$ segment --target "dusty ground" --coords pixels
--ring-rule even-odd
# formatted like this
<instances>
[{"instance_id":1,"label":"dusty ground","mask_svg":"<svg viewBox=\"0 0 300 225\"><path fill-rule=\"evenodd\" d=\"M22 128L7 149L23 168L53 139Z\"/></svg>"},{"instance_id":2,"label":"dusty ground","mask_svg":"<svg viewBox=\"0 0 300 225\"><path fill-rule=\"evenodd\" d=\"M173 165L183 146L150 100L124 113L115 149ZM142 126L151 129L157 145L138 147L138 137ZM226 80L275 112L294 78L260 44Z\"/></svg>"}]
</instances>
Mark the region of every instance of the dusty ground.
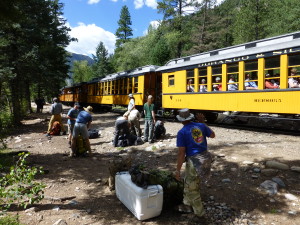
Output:
<instances>
[{"instance_id":1,"label":"dusty ground","mask_svg":"<svg viewBox=\"0 0 300 225\"><path fill-rule=\"evenodd\" d=\"M12 213L19 213L22 224L54 224L58 219L63 219L69 224L147 224L151 225L160 224L190 224L187 216L178 213L171 209L164 209L160 216L143 222L138 221L116 197L115 193L110 191L106 183L109 175L108 168L109 161L117 154L131 154L135 162L142 162L150 168L157 168L174 171L176 164L176 133L183 126L179 123L166 122L167 136L160 142L151 145L147 143L139 146L126 148L124 152L111 146L115 118L119 115L112 113L96 113L94 117L93 128L99 129L103 132L100 138L91 140L93 152L92 157L78 158L71 158L67 156L70 150L67 144L66 136L56 136L49 140L43 134L47 127L50 114L32 114L15 134L8 138L9 147L18 150L28 150L31 154L29 159L31 164L43 167L50 172L38 178L47 185L45 192L46 197L41 203L34 205L37 212L31 211L17 210ZM240 130L211 126L217 137L208 141L210 151L216 156L213 165L213 175L208 186L202 189L202 196L204 201L209 201L212 197L216 203L224 203L236 211L246 216L246 220L237 219L235 224L300 224L300 208L299 204L300 192L300 174L289 170L279 170L278 175L285 183L287 188L279 190L278 194L270 196L258 188L263 181L273 178L259 173L254 173L253 168L264 169L266 160L276 160L290 166L300 166L299 136L276 134L253 131ZM289 200L284 197L287 192L297 196L298 200ZM74 200L58 201L54 198L62 198L75 196ZM163 147L155 147L150 151L145 151L148 146L159 145ZM228 183L222 179L231 179ZM69 108L65 107L65 114ZM229 224L225 221L220 224ZM130 149L129 153L125 152Z\"/></svg>"}]
</instances>

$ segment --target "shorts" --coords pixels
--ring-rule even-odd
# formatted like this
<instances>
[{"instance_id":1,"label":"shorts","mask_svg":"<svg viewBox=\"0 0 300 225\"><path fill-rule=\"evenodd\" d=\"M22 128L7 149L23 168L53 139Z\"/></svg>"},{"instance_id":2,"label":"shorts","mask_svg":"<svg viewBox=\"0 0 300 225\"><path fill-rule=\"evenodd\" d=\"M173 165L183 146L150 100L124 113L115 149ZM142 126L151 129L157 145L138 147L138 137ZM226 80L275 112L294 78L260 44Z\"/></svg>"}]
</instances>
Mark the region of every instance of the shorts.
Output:
<instances>
[{"instance_id":1,"label":"shorts","mask_svg":"<svg viewBox=\"0 0 300 225\"><path fill-rule=\"evenodd\" d=\"M68 133L71 134L73 133L74 125L75 124L68 124Z\"/></svg>"},{"instance_id":2,"label":"shorts","mask_svg":"<svg viewBox=\"0 0 300 225\"><path fill-rule=\"evenodd\" d=\"M87 126L86 124L80 123L75 123L72 135L73 135L73 138L77 138L79 135L80 134L83 138L84 139L88 139L89 137Z\"/></svg>"}]
</instances>

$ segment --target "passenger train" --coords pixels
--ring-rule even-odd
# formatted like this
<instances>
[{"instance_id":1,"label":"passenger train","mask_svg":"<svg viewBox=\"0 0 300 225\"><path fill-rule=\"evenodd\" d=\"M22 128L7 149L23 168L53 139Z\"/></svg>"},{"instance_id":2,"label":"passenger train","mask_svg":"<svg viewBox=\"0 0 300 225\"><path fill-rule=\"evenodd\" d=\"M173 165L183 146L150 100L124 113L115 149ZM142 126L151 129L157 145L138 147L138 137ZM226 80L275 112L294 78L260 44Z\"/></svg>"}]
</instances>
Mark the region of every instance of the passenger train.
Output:
<instances>
[{"instance_id":1,"label":"passenger train","mask_svg":"<svg viewBox=\"0 0 300 225\"><path fill-rule=\"evenodd\" d=\"M258 113L293 114L300 114L300 32L292 33L233 46L171 60L161 67L152 65L144 66L128 71L110 74L103 78L97 78L90 81L61 88L60 100L65 104L71 104L75 102L79 102L84 105L104 106L121 105L126 106L129 101L128 94L132 93L135 98L136 106L141 108L150 94L154 97L154 103L157 109L161 112L184 108L188 108L195 112L203 112L209 118L213 119L218 112L231 111Z\"/></svg>"}]
</instances>

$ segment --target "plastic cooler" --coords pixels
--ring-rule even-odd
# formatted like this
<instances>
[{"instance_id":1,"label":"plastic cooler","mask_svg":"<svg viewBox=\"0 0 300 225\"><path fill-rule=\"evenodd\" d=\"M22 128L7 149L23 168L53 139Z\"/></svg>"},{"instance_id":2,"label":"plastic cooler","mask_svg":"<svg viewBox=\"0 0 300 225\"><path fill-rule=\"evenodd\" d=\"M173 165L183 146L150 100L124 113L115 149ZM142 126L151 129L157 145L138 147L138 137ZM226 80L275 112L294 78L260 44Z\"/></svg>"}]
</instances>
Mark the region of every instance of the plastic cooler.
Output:
<instances>
[{"instance_id":1,"label":"plastic cooler","mask_svg":"<svg viewBox=\"0 0 300 225\"><path fill-rule=\"evenodd\" d=\"M115 181L115 188L117 197L134 215L138 220L145 220L154 217L158 216L161 214L163 202L163 190L161 185L149 185L147 189L142 189L144 188L139 187L131 181L131 175L127 172L120 172L116 174Z\"/></svg>"}]
</instances>

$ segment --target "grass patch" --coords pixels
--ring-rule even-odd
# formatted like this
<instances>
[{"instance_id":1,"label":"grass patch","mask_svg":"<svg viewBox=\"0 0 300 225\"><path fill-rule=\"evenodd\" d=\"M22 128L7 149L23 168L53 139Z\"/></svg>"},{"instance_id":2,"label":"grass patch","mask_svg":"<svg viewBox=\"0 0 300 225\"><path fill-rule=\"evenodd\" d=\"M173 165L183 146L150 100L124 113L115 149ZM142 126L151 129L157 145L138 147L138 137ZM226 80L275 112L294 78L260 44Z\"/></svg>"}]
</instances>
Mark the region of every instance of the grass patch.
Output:
<instances>
[{"instance_id":1,"label":"grass patch","mask_svg":"<svg viewBox=\"0 0 300 225\"><path fill-rule=\"evenodd\" d=\"M5 215L5 216L0 217L0 225L21 225L21 222L20 224L18 216Z\"/></svg>"}]
</instances>

